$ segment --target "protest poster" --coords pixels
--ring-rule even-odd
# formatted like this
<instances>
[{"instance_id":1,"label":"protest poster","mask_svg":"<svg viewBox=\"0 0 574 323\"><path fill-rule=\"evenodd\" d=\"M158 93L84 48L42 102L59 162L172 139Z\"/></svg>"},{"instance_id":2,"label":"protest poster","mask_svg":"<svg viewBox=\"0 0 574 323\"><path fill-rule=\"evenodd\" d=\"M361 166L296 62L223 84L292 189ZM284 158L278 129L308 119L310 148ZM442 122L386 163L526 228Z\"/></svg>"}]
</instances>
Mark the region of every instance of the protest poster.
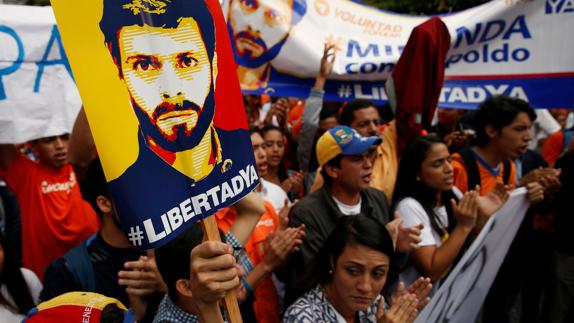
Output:
<instances>
[{"instance_id":1,"label":"protest poster","mask_svg":"<svg viewBox=\"0 0 574 323\"><path fill-rule=\"evenodd\" d=\"M475 240L432 298L430 303L423 309L414 323L433 322L474 322L490 288L530 205L527 199L527 192L525 188L520 188L513 191L509 199L487 222Z\"/></svg>"},{"instance_id":2,"label":"protest poster","mask_svg":"<svg viewBox=\"0 0 574 323\"><path fill-rule=\"evenodd\" d=\"M143 249L155 248L169 241L192 224L235 202L251 191L259 182L242 100L225 23L219 3L215 0L184 1L104 0L77 1L71 0L53 0L52 4L67 52L80 92L117 211L128 239L135 247Z\"/></svg>"},{"instance_id":3,"label":"protest poster","mask_svg":"<svg viewBox=\"0 0 574 323\"><path fill-rule=\"evenodd\" d=\"M223 0L223 9L245 93L259 93L306 98L317 74L324 41L336 43L339 49L333 72L326 86L326 101L345 101L360 98L382 103L386 102L385 82L391 74L413 28L429 18L395 14L345 0L298 0L287 3L279 0L257 1ZM449 29L451 44L446 63L445 81L438 100L441 107L474 108L487 97L497 94L523 98L537 108L574 108L574 59L574 39L563 32L574 30L574 8L571 0L497 0L474 8L440 17ZM70 131L81 104L61 38L50 7L0 5L0 143L17 143ZM262 30L258 39L247 38L248 30ZM250 10L249 4L261 4Z\"/></svg>"},{"instance_id":4,"label":"protest poster","mask_svg":"<svg viewBox=\"0 0 574 323\"><path fill-rule=\"evenodd\" d=\"M37 7L10 5L0 5L0 143L16 144L40 138L63 134L71 131L76 116L81 106L81 102L54 17L50 7Z\"/></svg>"},{"instance_id":5,"label":"protest poster","mask_svg":"<svg viewBox=\"0 0 574 323\"><path fill-rule=\"evenodd\" d=\"M327 101L346 101L354 99L367 99L382 103L388 99L383 85L392 72L413 28L431 17L402 15L383 11L352 1L342 0L275 0L259 1L225 0L223 5L238 67L239 78L244 92L282 96L307 97L319 68L324 42L337 44L338 50L333 73L325 88ZM571 0L495 0L467 10L441 16L450 33L451 43L446 61L445 80L439 99L439 106L455 108L474 108L488 97L497 94L521 98L538 108L574 108L574 63L574 38L566 36L566 31L574 30L574 6Z\"/></svg>"}]
</instances>

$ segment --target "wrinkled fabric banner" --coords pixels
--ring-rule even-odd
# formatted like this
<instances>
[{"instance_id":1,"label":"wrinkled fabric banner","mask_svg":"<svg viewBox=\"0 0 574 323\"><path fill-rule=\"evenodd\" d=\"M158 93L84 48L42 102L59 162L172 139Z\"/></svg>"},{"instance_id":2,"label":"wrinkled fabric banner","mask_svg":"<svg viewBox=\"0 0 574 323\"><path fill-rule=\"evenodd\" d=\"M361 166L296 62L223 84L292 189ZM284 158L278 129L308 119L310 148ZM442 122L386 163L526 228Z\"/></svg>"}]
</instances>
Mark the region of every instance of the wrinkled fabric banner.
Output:
<instances>
[{"instance_id":1,"label":"wrinkled fabric banner","mask_svg":"<svg viewBox=\"0 0 574 323\"><path fill-rule=\"evenodd\" d=\"M521 188L512 192L508 200L488 221L472 244L433 297L430 302L421 312L414 323L433 322L474 322L483 302L498 271L530 205L527 199L526 189Z\"/></svg>"},{"instance_id":2,"label":"wrinkled fabric banner","mask_svg":"<svg viewBox=\"0 0 574 323\"><path fill-rule=\"evenodd\" d=\"M226 15L242 88L246 93L262 93L281 96L307 97L319 68L324 42L337 43L338 51L333 73L326 85L326 101L342 101L360 98L383 102L387 100L384 83L392 72L413 28L429 18L396 14L379 10L346 0L225 0L223 8ZM574 28L574 6L571 0L538 0L532 1L498 0L470 9L440 17L447 25L451 38L450 49L446 59L445 82L439 97L439 106L457 108L474 108L487 97L498 94L522 98L539 108L574 108L574 40L566 34Z\"/></svg>"},{"instance_id":3,"label":"wrinkled fabric banner","mask_svg":"<svg viewBox=\"0 0 574 323\"><path fill-rule=\"evenodd\" d=\"M9 5L0 5L0 143L21 143L31 140L70 132L81 105L81 100L76 87L51 8Z\"/></svg>"},{"instance_id":4,"label":"wrinkled fabric banner","mask_svg":"<svg viewBox=\"0 0 574 323\"><path fill-rule=\"evenodd\" d=\"M53 0L52 4L82 98L118 214L129 241L136 247L144 249L155 248L169 241L192 224L235 202L253 190L259 182L241 94L224 19L218 0Z\"/></svg>"}]
</instances>

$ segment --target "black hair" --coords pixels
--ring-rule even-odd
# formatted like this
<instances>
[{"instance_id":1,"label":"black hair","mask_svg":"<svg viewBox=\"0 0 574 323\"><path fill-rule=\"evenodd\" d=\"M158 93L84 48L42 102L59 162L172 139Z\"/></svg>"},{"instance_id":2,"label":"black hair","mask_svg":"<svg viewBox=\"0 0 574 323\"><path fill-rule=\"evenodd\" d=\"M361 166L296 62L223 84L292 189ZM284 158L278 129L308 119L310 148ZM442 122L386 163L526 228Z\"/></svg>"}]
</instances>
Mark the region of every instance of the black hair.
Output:
<instances>
[{"instance_id":1,"label":"black hair","mask_svg":"<svg viewBox=\"0 0 574 323\"><path fill-rule=\"evenodd\" d=\"M390 261L389 265L392 264L394 256L394 248L392 239L384 224L372 218L366 216L362 214L354 216L347 216L341 217L327 239L310 265L310 270L305 273L300 280L296 283L295 292L292 299L287 301L293 301L308 291L314 288L319 284L324 284L332 281L332 275L330 272L340 256L347 245L361 245L378 251L388 256Z\"/></svg>"},{"instance_id":2,"label":"black hair","mask_svg":"<svg viewBox=\"0 0 574 323\"><path fill-rule=\"evenodd\" d=\"M335 118L339 123L339 116L338 112L339 110L339 106L330 104L324 104L320 111L319 118L320 121L330 118Z\"/></svg>"},{"instance_id":3,"label":"black hair","mask_svg":"<svg viewBox=\"0 0 574 323\"><path fill-rule=\"evenodd\" d=\"M113 303L105 306L102 310L100 314L100 322L111 323L122 323L124 322L124 318L125 312L123 309L119 308L117 304Z\"/></svg>"},{"instance_id":4,"label":"black hair","mask_svg":"<svg viewBox=\"0 0 574 323\"><path fill-rule=\"evenodd\" d=\"M156 249L155 253L155 257L158 269L164 281L168 287L168 294L173 302L177 302L177 298L176 282L180 279L190 279L190 258L191 250L203 242L203 232L200 223L195 223L168 243ZM220 230L221 240L225 242L225 237Z\"/></svg>"},{"instance_id":5,"label":"black hair","mask_svg":"<svg viewBox=\"0 0 574 323\"><path fill-rule=\"evenodd\" d=\"M267 132L275 130L279 132L283 135L285 135L285 132L279 127L271 124L267 124L262 128L260 129L260 133L263 137Z\"/></svg>"},{"instance_id":6,"label":"black hair","mask_svg":"<svg viewBox=\"0 0 574 323\"><path fill-rule=\"evenodd\" d=\"M249 134L251 135L255 133L256 133L262 136L263 137L259 128L255 126L250 126L249 129Z\"/></svg>"},{"instance_id":7,"label":"black hair","mask_svg":"<svg viewBox=\"0 0 574 323\"><path fill-rule=\"evenodd\" d=\"M104 216L99 208L96 201L98 196L103 196L111 200L111 195L109 189L100 160L99 156L90 162L86 172L83 191L84 199L88 201L100 217Z\"/></svg>"},{"instance_id":8,"label":"black hair","mask_svg":"<svg viewBox=\"0 0 574 323\"><path fill-rule=\"evenodd\" d=\"M530 104L520 99L497 95L489 98L481 103L474 119L474 124L476 132L476 137L475 144L481 148L489 143L490 139L486 133L486 127L490 125L499 131L504 127L512 123L519 113L526 113L532 122L536 119L536 113Z\"/></svg>"},{"instance_id":9,"label":"black hair","mask_svg":"<svg viewBox=\"0 0 574 323\"><path fill-rule=\"evenodd\" d=\"M104 35L106 44L119 71L119 76L123 78L121 70L121 54L119 48L118 39L121 28L127 26L145 26L167 28L178 28L181 18L192 17L197 23L211 64L215 50L215 30L212 17L205 0L199 0L193 1L193 5L185 0L164 0L156 1L152 4L145 2L140 3L133 0L103 0L103 13L99 24L101 30Z\"/></svg>"},{"instance_id":10,"label":"black hair","mask_svg":"<svg viewBox=\"0 0 574 323\"><path fill-rule=\"evenodd\" d=\"M332 166L330 167L340 168L341 166L341 161L343 157L343 155L337 155L326 163L326 164L321 167L321 171L320 173L323 178L324 184L325 187L329 187L331 186L333 181L331 177L329 175L326 170L326 166Z\"/></svg>"},{"instance_id":11,"label":"black hair","mask_svg":"<svg viewBox=\"0 0 574 323\"><path fill-rule=\"evenodd\" d=\"M375 108L379 113L379 117L381 114L379 108L374 105L371 101L363 99L356 99L343 106L340 113L340 125L350 126L354 120L355 116L354 112L358 110L365 109L371 107Z\"/></svg>"},{"instance_id":12,"label":"black hair","mask_svg":"<svg viewBox=\"0 0 574 323\"><path fill-rule=\"evenodd\" d=\"M0 293L0 305L5 307L14 313L27 314L29 310L36 306L33 299L28 285L21 272L21 266L17 260L17 257L13 254L12 250L6 248L5 240L2 233L0 231L0 244L4 253L4 262L2 271L0 274L0 286L5 285L9 295L12 297L15 306L6 299L2 293Z\"/></svg>"},{"instance_id":13,"label":"black hair","mask_svg":"<svg viewBox=\"0 0 574 323\"><path fill-rule=\"evenodd\" d=\"M428 216L433 230L442 237L444 234L453 230L456 224L456 219L453 212L451 202L451 198L457 199L452 191L442 192L440 202L445 206L449 223L448 225L447 232L444 229L444 225L439 224L440 221L434 209L437 204L436 192L423 183L423 181L417 180L417 176L421 171L422 164L433 145L440 144L447 145L437 135L428 135L426 136L418 136L412 139L403 152L398 171L393 197L394 208L403 199L407 197L411 197L421 204Z\"/></svg>"}]
</instances>

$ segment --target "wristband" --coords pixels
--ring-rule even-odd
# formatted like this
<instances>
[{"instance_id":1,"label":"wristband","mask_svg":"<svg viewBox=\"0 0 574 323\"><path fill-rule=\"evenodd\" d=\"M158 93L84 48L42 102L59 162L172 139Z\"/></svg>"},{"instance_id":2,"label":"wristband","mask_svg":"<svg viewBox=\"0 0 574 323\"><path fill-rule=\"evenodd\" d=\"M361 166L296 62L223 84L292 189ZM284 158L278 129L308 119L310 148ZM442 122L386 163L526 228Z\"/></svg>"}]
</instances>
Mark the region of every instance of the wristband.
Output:
<instances>
[{"instance_id":1,"label":"wristband","mask_svg":"<svg viewBox=\"0 0 574 323\"><path fill-rule=\"evenodd\" d=\"M245 278L244 279L243 277L242 282L248 293L253 293L254 291L254 290L250 284L249 284Z\"/></svg>"}]
</instances>

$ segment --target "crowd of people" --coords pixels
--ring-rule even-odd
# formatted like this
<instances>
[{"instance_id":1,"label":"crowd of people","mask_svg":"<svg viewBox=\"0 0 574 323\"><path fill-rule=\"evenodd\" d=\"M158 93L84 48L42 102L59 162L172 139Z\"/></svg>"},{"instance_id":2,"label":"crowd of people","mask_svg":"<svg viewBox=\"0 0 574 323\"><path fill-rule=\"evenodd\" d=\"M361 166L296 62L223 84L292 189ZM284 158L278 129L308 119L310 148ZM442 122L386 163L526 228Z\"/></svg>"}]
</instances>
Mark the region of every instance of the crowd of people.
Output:
<instances>
[{"instance_id":1,"label":"crowd of people","mask_svg":"<svg viewBox=\"0 0 574 323\"><path fill-rule=\"evenodd\" d=\"M155 250L141 251L132 246L122 231L122 215L117 213L83 109L71 133L37 139L22 145L0 145L2 232L0 236L0 321L9 322L27 317L32 321L59 304L101 302L101 321L122 323L129 313L139 322L223 322L221 303L225 293L235 290L244 322L413 322L442 284L491 216L505 203L511 191L524 186L531 206L482 307L482 322L511 322L518 298L521 302L521 322L570 322L574 320L574 242L569 230L574 223L568 199L574 196L574 142L568 110L536 110L521 99L497 96L484 100L476 111L438 109L432 126L414 137L403 150L398 145L397 122L387 108L362 99L344 103L324 102L324 85L333 68L335 47L326 44L319 75L307 99L243 95L251 141L260 182L256 189L237 203L214 214L224 242L206 241L199 223Z\"/></svg>"}]
</instances>

